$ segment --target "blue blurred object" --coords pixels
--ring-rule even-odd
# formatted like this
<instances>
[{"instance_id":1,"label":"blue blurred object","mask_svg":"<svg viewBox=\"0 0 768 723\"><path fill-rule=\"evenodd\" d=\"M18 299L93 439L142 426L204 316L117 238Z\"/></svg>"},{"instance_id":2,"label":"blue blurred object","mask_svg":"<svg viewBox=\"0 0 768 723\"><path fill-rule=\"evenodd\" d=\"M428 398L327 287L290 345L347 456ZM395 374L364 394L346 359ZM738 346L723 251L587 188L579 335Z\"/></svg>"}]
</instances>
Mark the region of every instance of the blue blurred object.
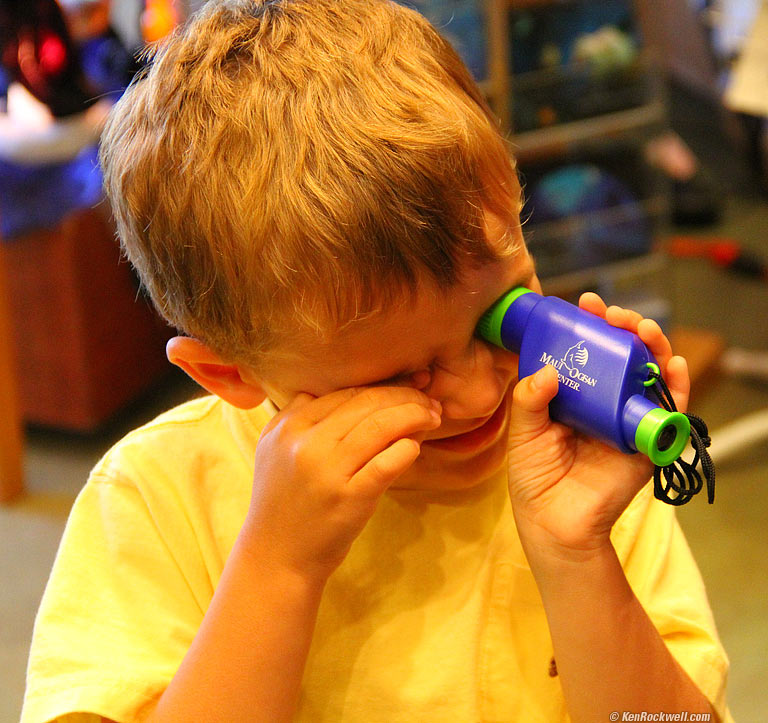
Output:
<instances>
[{"instance_id":1,"label":"blue blurred object","mask_svg":"<svg viewBox=\"0 0 768 723\"><path fill-rule=\"evenodd\" d=\"M541 265L543 274L565 272L594 266L647 253L651 243L651 229L646 211L634 192L618 178L593 164L584 163L563 166L545 174L533 185L527 206L530 212L529 224L527 228L531 249ZM547 232L545 224L553 224Z\"/></svg>"},{"instance_id":2,"label":"blue blurred object","mask_svg":"<svg viewBox=\"0 0 768 723\"><path fill-rule=\"evenodd\" d=\"M8 90L10 83L10 78L5 70L0 66L0 99L4 104L7 97Z\"/></svg>"},{"instance_id":3,"label":"blue blurred object","mask_svg":"<svg viewBox=\"0 0 768 723\"><path fill-rule=\"evenodd\" d=\"M430 22L452 45L476 80L484 80L487 76L487 47L485 18L478 0L403 0L400 4L416 10L427 18Z\"/></svg>"},{"instance_id":4,"label":"blue blurred object","mask_svg":"<svg viewBox=\"0 0 768 723\"><path fill-rule=\"evenodd\" d=\"M88 39L79 45L81 63L84 74L93 89L101 96L119 97L126 89L137 68L137 62L123 44L111 27L105 34Z\"/></svg>"},{"instance_id":5,"label":"blue blurred object","mask_svg":"<svg viewBox=\"0 0 768 723\"><path fill-rule=\"evenodd\" d=\"M95 206L102 198L102 176L98 163L97 146L90 146L84 150L73 160L63 163L34 166L24 166L0 160L0 238L4 241L11 241L14 237L36 229L53 227L73 210Z\"/></svg>"}]
</instances>

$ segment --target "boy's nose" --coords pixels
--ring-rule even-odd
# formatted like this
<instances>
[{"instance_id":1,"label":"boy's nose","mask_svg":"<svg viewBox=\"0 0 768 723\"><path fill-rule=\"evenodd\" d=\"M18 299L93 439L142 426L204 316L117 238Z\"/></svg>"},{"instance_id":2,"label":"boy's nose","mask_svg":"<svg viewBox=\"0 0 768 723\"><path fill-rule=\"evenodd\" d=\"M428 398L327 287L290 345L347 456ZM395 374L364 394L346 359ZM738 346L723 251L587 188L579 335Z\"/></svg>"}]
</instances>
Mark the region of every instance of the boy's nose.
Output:
<instances>
[{"instance_id":1,"label":"boy's nose","mask_svg":"<svg viewBox=\"0 0 768 723\"><path fill-rule=\"evenodd\" d=\"M467 354L435 365L428 394L442 403L443 417L453 419L476 419L492 414L500 402L510 376L509 372L497 365L489 345L485 342L477 340Z\"/></svg>"}]
</instances>

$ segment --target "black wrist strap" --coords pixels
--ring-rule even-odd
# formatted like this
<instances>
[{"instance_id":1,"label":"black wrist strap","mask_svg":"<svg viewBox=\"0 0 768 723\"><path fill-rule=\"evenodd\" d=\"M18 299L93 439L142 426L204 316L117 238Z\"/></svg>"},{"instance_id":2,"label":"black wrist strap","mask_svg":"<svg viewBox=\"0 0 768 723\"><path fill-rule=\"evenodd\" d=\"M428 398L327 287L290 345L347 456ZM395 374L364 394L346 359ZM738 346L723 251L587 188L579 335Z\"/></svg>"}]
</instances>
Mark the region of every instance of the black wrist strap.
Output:
<instances>
[{"instance_id":1,"label":"black wrist strap","mask_svg":"<svg viewBox=\"0 0 768 723\"><path fill-rule=\"evenodd\" d=\"M668 504L679 506L688 503L703 487L703 480L700 472L696 469L699 463L706 482L708 502L713 504L715 489L715 467L707 449L711 443L706 423L700 417L685 413L691 424L691 445L696 453L691 464L680 458L665 467L654 466L654 494L656 498ZM648 373L655 383L651 388L657 397L661 406L668 411L678 411L669 389L660 374L652 370Z\"/></svg>"}]
</instances>

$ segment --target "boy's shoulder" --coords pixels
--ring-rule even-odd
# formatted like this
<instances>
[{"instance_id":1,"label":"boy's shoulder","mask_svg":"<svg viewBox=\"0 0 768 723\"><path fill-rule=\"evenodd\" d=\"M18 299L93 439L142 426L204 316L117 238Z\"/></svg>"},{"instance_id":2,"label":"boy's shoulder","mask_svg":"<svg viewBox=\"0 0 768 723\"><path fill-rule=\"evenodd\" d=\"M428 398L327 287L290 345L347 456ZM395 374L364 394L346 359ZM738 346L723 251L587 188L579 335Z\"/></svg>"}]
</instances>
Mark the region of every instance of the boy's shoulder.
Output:
<instances>
[{"instance_id":1,"label":"boy's shoulder","mask_svg":"<svg viewBox=\"0 0 768 723\"><path fill-rule=\"evenodd\" d=\"M113 445L101 461L105 461L126 450L149 447L153 449L156 443L179 445L185 445L191 436L196 436L205 430L209 433L217 429L222 424L223 400L211 395L205 395L181 403L159 414L154 418L133 429Z\"/></svg>"},{"instance_id":2,"label":"boy's shoulder","mask_svg":"<svg viewBox=\"0 0 768 723\"><path fill-rule=\"evenodd\" d=\"M154 434L161 430L170 429L182 426L193 426L210 422L221 410L224 404L222 400L214 395L204 394L185 401L159 414L151 420L134 429L125 436L124 441L137 437Z\"/></svg>"},{"instance_id":3,"label":"boy's shoulder","mask_svg":"<svg viewBox=\"0 0 768 723\"><path fill-rule=\"evenodd\" d=\"M128 484L140 488L170 483L189 484L193 479L198 483L208 475L239 467L247 460L252 466L255 449L261 430L274 412L267 403L251 410L237 409L215 396L203 396L180 404L130 432L111 447L96 465L91 474L91 481Z\"/></svg>"}]
</instances>

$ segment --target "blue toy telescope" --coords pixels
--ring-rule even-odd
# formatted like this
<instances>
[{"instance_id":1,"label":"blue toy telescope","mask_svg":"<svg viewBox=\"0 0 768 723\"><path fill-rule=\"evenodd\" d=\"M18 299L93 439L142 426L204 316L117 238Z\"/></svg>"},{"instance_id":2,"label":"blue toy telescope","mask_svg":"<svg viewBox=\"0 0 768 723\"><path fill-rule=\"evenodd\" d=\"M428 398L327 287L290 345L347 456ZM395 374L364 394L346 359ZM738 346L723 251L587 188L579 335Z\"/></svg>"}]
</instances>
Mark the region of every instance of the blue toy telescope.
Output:
<instances>
[{"instance_id":1,"label":"blue toy telescope","mask_svg":"<svg viewBox=\"0 0 768 723\"><path fill-rule=\"evenodd\" d=\"M690 438L690 422L683 413L666 411L646 396L655 380L649 376L649 370L659 371L657 361L636 334L610 325L604 320L556 297L544 297L524 287L517 287L506 294L489 309L479 322L477 331L485 340L519 355L519 378L529 376L545 365L553 366L558 371L559 389L549 408L552 418L627 453L639 451L648 456L654 464L664 467L678 459Z\"/></svg>"}]
</instances>

